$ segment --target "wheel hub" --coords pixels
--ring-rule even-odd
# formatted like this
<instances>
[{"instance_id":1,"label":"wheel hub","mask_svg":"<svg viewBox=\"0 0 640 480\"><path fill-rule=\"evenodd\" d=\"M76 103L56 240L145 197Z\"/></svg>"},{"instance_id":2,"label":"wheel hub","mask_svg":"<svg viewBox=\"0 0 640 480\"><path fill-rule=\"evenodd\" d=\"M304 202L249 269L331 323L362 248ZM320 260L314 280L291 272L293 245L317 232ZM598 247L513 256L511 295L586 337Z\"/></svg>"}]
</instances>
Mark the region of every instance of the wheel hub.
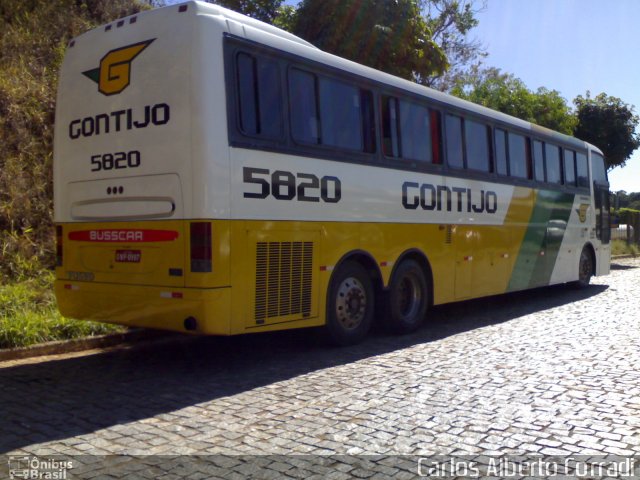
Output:
<instances>
[{"instance_id":1,"label":"wheel hub","mask_svg":"<svg viewBox=\"0 0 640 480\"><path fill-rule=\"evenodd\" d=\"M364 286L355 278L351 277L344 280L338 288L336 306L336 315L339 322L347 329L353 329L358 327L362 321L365 314L367 301Z\"/></svg>"}]
</instances>

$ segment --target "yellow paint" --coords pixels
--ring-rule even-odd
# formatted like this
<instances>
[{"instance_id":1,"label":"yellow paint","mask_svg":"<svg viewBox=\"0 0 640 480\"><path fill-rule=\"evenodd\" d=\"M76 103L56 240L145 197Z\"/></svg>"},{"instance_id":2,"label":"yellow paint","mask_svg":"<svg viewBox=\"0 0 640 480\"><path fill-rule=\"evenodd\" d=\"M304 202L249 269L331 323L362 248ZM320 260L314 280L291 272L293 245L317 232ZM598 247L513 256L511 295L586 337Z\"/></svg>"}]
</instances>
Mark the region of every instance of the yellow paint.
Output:
<instances>
[{"instance_id":1,"label":"yellow paint","mask_svg":"<svg viewBox=\"0 0 640 480\"><path fill-rule=\"evenodd\" d=\"M65 316L138 326L184 331L184 319L194 317L198 322L197 333L224 335L322 325L324 321L326 294L332 270L348 252L364 251L375 261L384 286L388 285L394 267L404 253L413 250L424 252L430 263L434 280L434 304L441 304L465 298L502 293L506 290L520 245L525 234L535 197L533 190L517 188L506 218L507 227L488 226L425 225L374 223L244 221L212 221L212 273L190 272L189 221L164 221L64 224L64 265L57 268L56 293L61 311ZM178 231L178 240L169 242L129 243L99 243L69 240L70 233L93 229L129 229ZM313 255L310 260L308 302L304 309L290 302L287 282L269 283L268 278L287 278L289 265L296 264L286 249L312 244ZM259 244L274 257L266 263L274 271L264 276L272 311L277 313L262 318L256 305L257 278L255 262ZM140 263L116 262L116 250L140 250ZM289 303L294 306L288 314ZM183 275L175 276L176 269Z\"/></svg>"}]
</instances>

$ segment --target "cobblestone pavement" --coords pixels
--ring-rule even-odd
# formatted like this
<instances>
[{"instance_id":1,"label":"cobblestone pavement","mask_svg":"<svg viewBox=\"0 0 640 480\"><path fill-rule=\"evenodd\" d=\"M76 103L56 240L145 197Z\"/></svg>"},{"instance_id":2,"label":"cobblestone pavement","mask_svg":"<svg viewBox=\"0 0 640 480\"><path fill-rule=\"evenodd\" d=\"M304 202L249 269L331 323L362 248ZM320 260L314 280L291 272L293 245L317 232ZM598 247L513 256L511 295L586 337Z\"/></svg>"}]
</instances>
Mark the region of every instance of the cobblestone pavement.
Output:
<instances>
[{"instance_id":1,"label":"cobblestone pavement","mask_svg":"<svg viewBox=\"0 0 640 480\"><path fill-rule=\"evenodd\" d=\"M378 333L356 347L337 349L319 345L310 330L228 338L190 338L148 347L61 358L43 362L0 363L0 452L12 455L182 455L237 454L456 455L529 454L560 456L572 454L640 455L640 259L616 260L609 276L596 278L586 291L559 286L434 308L429 324L413 335L399 337Z\"/></svg>"}]
</instances>

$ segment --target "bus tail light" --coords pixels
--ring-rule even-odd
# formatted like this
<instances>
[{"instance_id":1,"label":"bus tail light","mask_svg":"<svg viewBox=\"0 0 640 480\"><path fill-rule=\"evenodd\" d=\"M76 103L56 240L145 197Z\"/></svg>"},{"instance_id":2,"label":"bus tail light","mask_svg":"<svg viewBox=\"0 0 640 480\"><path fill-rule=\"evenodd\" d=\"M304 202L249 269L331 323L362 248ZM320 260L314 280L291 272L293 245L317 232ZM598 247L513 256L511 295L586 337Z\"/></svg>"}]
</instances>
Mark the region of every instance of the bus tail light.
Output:
<instances>
[{"instance_id":1,"label":"bus tail light","mask_svg":"<svg viewBox=\"0 0 640 480\"><path fill-rule=\"evenodd\" d=\"M63 264L63 228L61 225L57 225L56 228L56 266L60 268Z\"/></svg>"},{"instance_id":2,"label":"bus tail light","mask_svg":"<svg viewBox=\"0 0 640 480\"><path fill-rule=\"evenodd\" d=\"M192 222L190 225L190 253L191 271L204 273L212 271L212 231L210 222Z\"/></svg>"}]
</instances>

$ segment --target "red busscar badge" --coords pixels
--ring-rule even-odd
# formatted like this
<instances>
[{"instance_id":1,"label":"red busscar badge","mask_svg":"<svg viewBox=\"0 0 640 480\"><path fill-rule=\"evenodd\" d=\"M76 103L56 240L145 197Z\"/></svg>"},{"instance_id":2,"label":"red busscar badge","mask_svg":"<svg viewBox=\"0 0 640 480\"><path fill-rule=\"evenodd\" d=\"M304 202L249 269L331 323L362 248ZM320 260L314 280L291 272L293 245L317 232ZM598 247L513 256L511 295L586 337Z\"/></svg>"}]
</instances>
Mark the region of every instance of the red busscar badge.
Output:
<instances>
[{"instance_id":1,"label":"red busscar badge","mask_svg":"<svg viewBox=\"0 0 640 480\"><path fill-rule=\"evenodd\" d=\"M69 232L69 240L75 241L96 242L133 243L162 242L174 241L179 237L179 233L175 231L164 230L116 229L98 229L94 230L88 230Z\"/></svg>"}]
</instances>

